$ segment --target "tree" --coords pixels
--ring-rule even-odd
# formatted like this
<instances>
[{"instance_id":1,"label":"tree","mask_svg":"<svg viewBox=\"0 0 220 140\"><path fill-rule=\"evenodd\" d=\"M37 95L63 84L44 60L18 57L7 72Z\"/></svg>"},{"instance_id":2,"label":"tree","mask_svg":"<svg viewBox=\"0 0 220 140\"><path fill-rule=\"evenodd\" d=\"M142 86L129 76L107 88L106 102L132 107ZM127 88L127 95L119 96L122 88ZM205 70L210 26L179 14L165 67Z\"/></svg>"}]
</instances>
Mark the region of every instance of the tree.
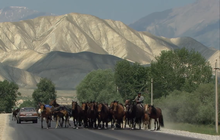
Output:
<instances>
[{"instance_id":1,"label":"tree","mask_svg":"<svg viewBox=\"0 0 220 140\"><path fill-rule=\"evenodd\" d=\"M114 76L116 85L117 85L119 92L123 98L125 100L134 98L138 92L144 92L147 87L147 81L149 81L150 76L150 69L151 68L142 66L138 63L131 63L126 60L122 60L117 62L115 68L115 74Z\"/></svg>"},{"instance_id":2,"label":"tree","mask_svg":"<svg viewBox=\"0 0 220 140\"><path fill-rule=\"evenodd\" d=\"M77 98L80 102L95 101L100 102L109 103L114 100L117 100L122 101L120 96L116 91L116 86L114 80L114 75L112 71L113 70L97 70L89 73L80 83L76 88L77 90Z\"/></svg>"},{"instance_id":3,"label":"tree","mask_svg":"<svg viewBox=\"0 0 220 140\"><path fill-rule=\"evenodd\" d=\"M166 51L162 51L160 56L157 56L155 61L151 61L151 73L152 77L154 80L154 98L158 98L162 96L166 96L171 92L175 90L179 90L183 91L190 92L194 91L201 83L209 83L212 79L212 69L210 65L206 60L200 53L196 52L193 50L190 51L185 48L173 50Z\"/></svg>"},{"instance_id":4,"label":"tree","mask_svg":"<svg viewBox=\"0 0 220 140\"><path fill-rule=\"evenodd\" d=\"M19 108L26 107L34 107L35 106L34 102L30 100L27 100L25 101L21 104L20 104Z\"/></svg>"},{"instance_id":5,"label":"tree","mask_svg":"<svg viewBox=\"0 0 220 140\"><path fill-rule=\"evenodd\" d=\"M37 89L35 89L32 95L33 100L35 105L37 105L39 103L49 103L50 100L56 99L57 95L56 96L55 84L52 83L52 81L46 78L41 78L39 83L37 85Z\"/></svg>"},{"instance_id":6,"label":"tree","mask_svg":"<svg viewBox=\"0 0 220 140\"><path fill-rule=\"evenodd\" d=\"M9 112L13 111L11 110L15 104L16 100L18 95L21 95L19 91L18 93L19 86L18 88L18 85L13 82L10 82L6 80L2 81L4 82L0 82L0 104L1 102L0 107L0 112L5 111L5 112Z\"/></svg>"}]
</instances>

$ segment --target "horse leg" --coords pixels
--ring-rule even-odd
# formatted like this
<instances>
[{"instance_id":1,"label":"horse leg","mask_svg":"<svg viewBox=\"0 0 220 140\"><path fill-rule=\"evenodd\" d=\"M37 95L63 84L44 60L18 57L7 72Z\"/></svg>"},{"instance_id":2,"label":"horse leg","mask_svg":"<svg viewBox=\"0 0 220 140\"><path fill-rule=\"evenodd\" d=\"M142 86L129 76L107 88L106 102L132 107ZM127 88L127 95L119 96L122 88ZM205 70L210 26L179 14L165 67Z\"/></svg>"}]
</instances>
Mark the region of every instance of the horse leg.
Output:
<instances>
[{"instance_id":1,"label":"horse leg","mask_svg":"<svg viewBox=\"0 0 220 140\"><path fill-rule=\"evenodd\" d=\"M41 115L41 128L43 128L43 117Z\"/></svg>"},{"instance_id":2,"label":"horse leg","mask_svg":"<svg viewBox=\"0 0 220 140\"><path fill-rule=\"evenodd\" d=\"M160 130L160 126L159 119L158 117L157 126L157 130Z\"/></svg>"},{"instance_id":3,"label":"horse leg","mask_svg":"<svg viewBox=\"0 0 220 140\"><path fill-rule=\"evenodd\" d=\"M136 124L136 118L133 118L132 125L132 129L135 129L135 124L136 126L135 122Z\"/></svg>"},{"instance_id":4,"label":"horse leg","mask_svg":"<svg viewBox=\"0 0 220 140\"><path fill-rule=\"evenodd\" d=\"M57 128L59 123L59 116L57 116L56 119L56 124L55 128Z\"/></svg>"},{"instance_id":5,"label":"horse leg","mask_svg":"<svg viewBox=\"0 0 220 140\"><path fill-rule=\"evenodd\" d=\"M50 118L46 117L47 129L49 129L49 119Z\"/></svg>"}]
</instances>

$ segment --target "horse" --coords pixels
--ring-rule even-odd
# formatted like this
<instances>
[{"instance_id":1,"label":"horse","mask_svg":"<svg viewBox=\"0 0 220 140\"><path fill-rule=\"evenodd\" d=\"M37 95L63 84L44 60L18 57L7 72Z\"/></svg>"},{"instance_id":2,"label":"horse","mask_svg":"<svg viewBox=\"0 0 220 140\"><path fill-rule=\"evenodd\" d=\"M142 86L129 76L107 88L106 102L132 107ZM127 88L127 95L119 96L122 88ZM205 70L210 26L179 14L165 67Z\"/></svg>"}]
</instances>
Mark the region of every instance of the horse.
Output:
<instances>
[{"instance_id":1,"label":"horse","mask_svg":"<svg viewBox=\"0 0 220 140\"><path fill-rule=\"evenodd\" d=\"M116 126L117 127L116 125L115 127L115 120L117 120L117 122L118 128L123 128L123 119L125 114L123 105L119 103L117 102L119 101L113 101L110 106L112 108L113 116L113 130ZM122 123L122 127L121 125Z\"/></svg>"},{"instance_id":2,"label":"horse","mask_svg":"<svg viewBox=\"0 0 220 140\"><path fill-rule=\"evenodd\" d=\"M163 118L162 111L159 107L155 107L152 105L148 105L147 112L149 115L151 121L152 117L154 120L155 118L154 127L155 125L154 130L160 130L160 126L163 127L164 127L164 123Z\"/></svg>"},{"instance_id":3,"label":"horse","mask_svg":"<svg viewBox=\"0 0 220 140\"><path fill-rule=\"evenodd\" d=\"M99 103L98 106L98 110L97 108L98 114L98 129L105 128L103 129L107 129L108 128L108 124L110 117L111 113L110 115L109 109L107 105L102 103ZM100 122L101 123L102 121L102 128L101 126ZM106 123L105 127L104 124L104 123Z\"/></svg>"},{"instance_id":4,"label":"horse","mask_svg":"<svg viewBox=\"0 0 220 140\"><path fill-rule=\"evenodd\" d=\"M20 110L20 108L16 108L18 109L13 110L12 115L12 120L15 120L13 119L17 120L17 115Z\"/></svg>"},{"instance_id":5,"label":"horse","mask_svg":"<svg viewBox=\"0 0 220 140\"><path fill-rule=\"evenodd\" d=\"M96 128L96 121L98 116L96 115L98 115L97 112L97 103L93 101L93 102L88 103L88 106L87 115L89 123L89 127Z\"/></svg>"},{"instance_id":6,"label":"horse","mask_svg":"<svg viewBox=\"0 0 220 140\"><path fill-rule=\"evenodd\" d=\"M148 104L145 104L144 106L144 110L143 123L143 127L146 131L147 127L149 130L150 122L150 117L148 113L147 114Z\"/></svg>"},{"instance_id":7,"label":"horse","mask_svg":"<svg viewBox=\"0 0 220 140\"><path fill-rule=\"evenodd\" d=\"M88 117L87 117L88 103L86 102L82 102L81 109L82 107L82 118L84 127L88 127Z\"/></svg>"},{"instance_id":8,"label":"horse","mask_svg":"<svg viewBox=\"0 0 220 140\"><path fill-rule=\"evenodd\" d=\"M125 106L124 104L125 108L125 121L124 128L126 128L126 122L130 127L130 124L134 124L133 123L132 119L133 121L133 117L131 113L132 112L129 112L131 101L132 100L125 100Z\"/></svg>"},{"instance_id":9,"label":"horse","mask_svg":"<svg viewBox=\"0 0 220 140\"><path fill-rule=\"evenodd\" d=\"M45 105L45 104L41 104L40 103L39 108L41 115L41 128L43 128L43 118L47 119L46 120L47 126L47 130L50 126L51 127L52 113L51 107Z\"/></svg>"},{"instance_id":10,"label":"horse","mask_svg":"<svg viewBox=\"0 0 220 140\"><path fill-rule=\"evenodd\" d=\"M73 121L73 125L77 130L78 128L78 126L81 125L82 119L82 109L78 104L76 101L72 101L72 113Z\"/></svg>"},{"instance_id":11,"label":"horse","mask_svg":"<svg viewBox=\"0 0 220 140\"><path fill-rule=\"evenodd\" d=\"M70 110L65 106L62 106L57 103L56 100L55 98L55 100L51 100L49 104L50 105L54 107L52 110L53 112L53 114L56 119L57 123L56 122L56 127L54 128L57 128L60 121L60 117L62 120L62 121L60 125L62 128L63 126L64 116L65 118L65 127L67 127L67 122L69 127L70 126L71 126L69 122L69 118L71 113L70 114Z\"/></svg>"},{"instance_id":12,"label":"horse","mask_svg":"<svg viewBox=\"0 0 220 140\"><path fill-rule=\"evenodd\" d=\"M132 123L132 129L135 129L136 127L136 123L140 124L139 125L139 129L141 129L141 122L143 118L144 114L144 108L142 107L134 101L133 101L130 106L129 110L129 114L130 112L133 120L132 121L133 125Z\"/></svg>"}]
</instances>

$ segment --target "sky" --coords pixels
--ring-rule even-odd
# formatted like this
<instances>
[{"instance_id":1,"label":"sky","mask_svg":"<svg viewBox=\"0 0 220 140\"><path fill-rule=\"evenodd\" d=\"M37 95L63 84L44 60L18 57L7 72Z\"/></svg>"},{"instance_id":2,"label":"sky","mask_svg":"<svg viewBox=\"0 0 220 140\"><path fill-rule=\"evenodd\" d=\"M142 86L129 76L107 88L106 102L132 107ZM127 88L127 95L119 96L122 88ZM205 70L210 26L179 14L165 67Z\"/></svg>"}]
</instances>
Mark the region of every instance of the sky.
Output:
<instances>
[{"instance_id":1,"label":"sky","mask_svg":"<svg viewBox=\"0 0 220 140\"><path fill-rule=\"evenodd\" d=\"M42 12L47 12L52 13L57 15L61 15L70 13L74 12L77 13L93 15L103 19L108 19L117 20L121 21L126 24L130 24L154 12L158 12L166 10L172 8L181 7L195 2L197 0L0 0L0 9L1 9L8 6L23 6L28 8L29 9L36 10Z\"/></svg>"}]
</instances>

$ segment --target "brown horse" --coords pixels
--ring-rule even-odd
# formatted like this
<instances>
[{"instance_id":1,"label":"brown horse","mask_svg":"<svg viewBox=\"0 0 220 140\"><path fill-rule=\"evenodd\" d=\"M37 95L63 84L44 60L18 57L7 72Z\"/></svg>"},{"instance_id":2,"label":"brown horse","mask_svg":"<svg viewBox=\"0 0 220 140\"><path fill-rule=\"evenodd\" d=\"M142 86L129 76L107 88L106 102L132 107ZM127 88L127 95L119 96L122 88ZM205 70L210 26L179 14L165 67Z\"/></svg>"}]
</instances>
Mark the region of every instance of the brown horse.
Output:
<instances>
[{"instance_id":1,"label":"brown horse","mask_svg":"<svg viewBox=\"0 0 220 140\"><path fill-rule=\"evenodd\" d=\"M88 127L88 117L87 117L88 103L86 102L82 102L81 109L82 107L82 118L84 127Z\"/></svg>"},{"instance_id":2,"label":"brown horse","mask_svg":"<svg viewBox=\"0 0 220 140\"><path fill-rule=\"evenodd\" d=\"M149 128L150 124L150 117L148 113L147 112L148 108L148 104L145 104L144 107L144 112L143 123L143 127L145 130Z\"/></svg>"},{"instance_id":3,"label":"brown horse","mask_svg":"<svg viewBox=\"0 0 220 140\"><path fill-rule=\"evenodd\" d=\"M43 118L47 119L46 120L47 126L47 130L50 126L51 127L52 113L52 111L50 107L45 105L46 104L40 104L39 109L41 113L41 128L43 128Z\"/></svg>"},{"instance_id":4,"label":"brown horse","mask_svg":"<svg viewBox=\"0 0 220 140\"><path fill-rule=\"evenodd\" d=\"M96 121L98 117L97 114L98 116L97 111L97 103L93 101L93 102L88 103L88 106L87 115L89 123L89 127L96 128Z\"/></svg>"},{"instance_id":5,"label":"brown horse","mask_svg":"<svg viewBox=\"0 0 220 140\"><path fill-rule=\"evenodd\" d=\"M64 116L65 118L65 126L66 128L68 123L68 126L71 126L69 122L70 112L70 111L66 106L62 106L57 103L56 100L55 98L55 100L51 100L49 104L50 105L54 107L52 110L53 112L53 114L56 119L56 125L55 129L56 128L58 127L58 123L62 128L63 126ZM60 120L61 118L62 122L60 124Z\"/></svg>"},{"instance_id":6,"label":"brown horse","mask_svg":"<svg viewBox=\"0 0 220 140\"><path fill-rule=\"evenodd\" d=\"M17 120L17 115L20 110L20 108L15 109L12 113L12 120Z\"/></svg>"},{"instance_id":7,"label":"brown horse","mask_svg":"<svg viewBox=\"0 0 220 140\"><path fill-rule=\"evenodd\" d=\"M131 101L132 100L126 100L125 103L124 107L125 105L125 121L124 128L126 128L126 123L127 125L128 123L129 127L132 127L130 125L134 123L133 122L133 117L131 113L132 112L129 112Z\"/></svg>"},{"instance_id":8,"label":"brown horse","mask_svg":"<svg viewBox=\"0 0 220 140\"><path fill-rule=\"evenodd\" d=\"M78 128L78 126L81 125L82 121L82 109L78 104L76 101L72 101L72 113L73 121L73 125L77 130Z\"/></svg>"},{"instance_id":9,"label":"brown horse","mask_svg":"<svg viewBox=\"0 0 220 140\"><path fill-rule=\"evenodd\" d=\"M154 127L155 125L154 130L160 130L160 126L163 127L164 127L164 123L163 119L162 110L160 108L156 107L155 107L152 105L148 105L147 112L148 115L149 113L150 120L153 119L155 119L154 125Z\"/></svg>"},{"instance_id":10,"label":"brown horse","mask_svg":"<svg viewBox=\"0 0 220 140\"><path fill-rule=\"evenodd\" d=\"M112 107L113 117L113 128L119 127L117 128L123 128L123 119L125 114L123 105L119 103L117 102L119 101L113 101L110 105L111 109ZM117 122L116 127L115 124L115 119Z\"/></svg>"},{"instance_id":11,"label":"brown horse","mask_svg":"<svg viewBox=\"0 0 220 140\"><path fill-rule=\"evenodd\" d=\"M109 109L107 105L102 103L99 103L98 106L98 110L97 108L98 114L98 129L104 128L105 129L109 128L108 127L108 123L110 119L110 115L111 115L109 111ZM102 127L100 123L102 122ZM105 127L104 124L104 123L106 123Z\"/></svg>"}]
</instances>

